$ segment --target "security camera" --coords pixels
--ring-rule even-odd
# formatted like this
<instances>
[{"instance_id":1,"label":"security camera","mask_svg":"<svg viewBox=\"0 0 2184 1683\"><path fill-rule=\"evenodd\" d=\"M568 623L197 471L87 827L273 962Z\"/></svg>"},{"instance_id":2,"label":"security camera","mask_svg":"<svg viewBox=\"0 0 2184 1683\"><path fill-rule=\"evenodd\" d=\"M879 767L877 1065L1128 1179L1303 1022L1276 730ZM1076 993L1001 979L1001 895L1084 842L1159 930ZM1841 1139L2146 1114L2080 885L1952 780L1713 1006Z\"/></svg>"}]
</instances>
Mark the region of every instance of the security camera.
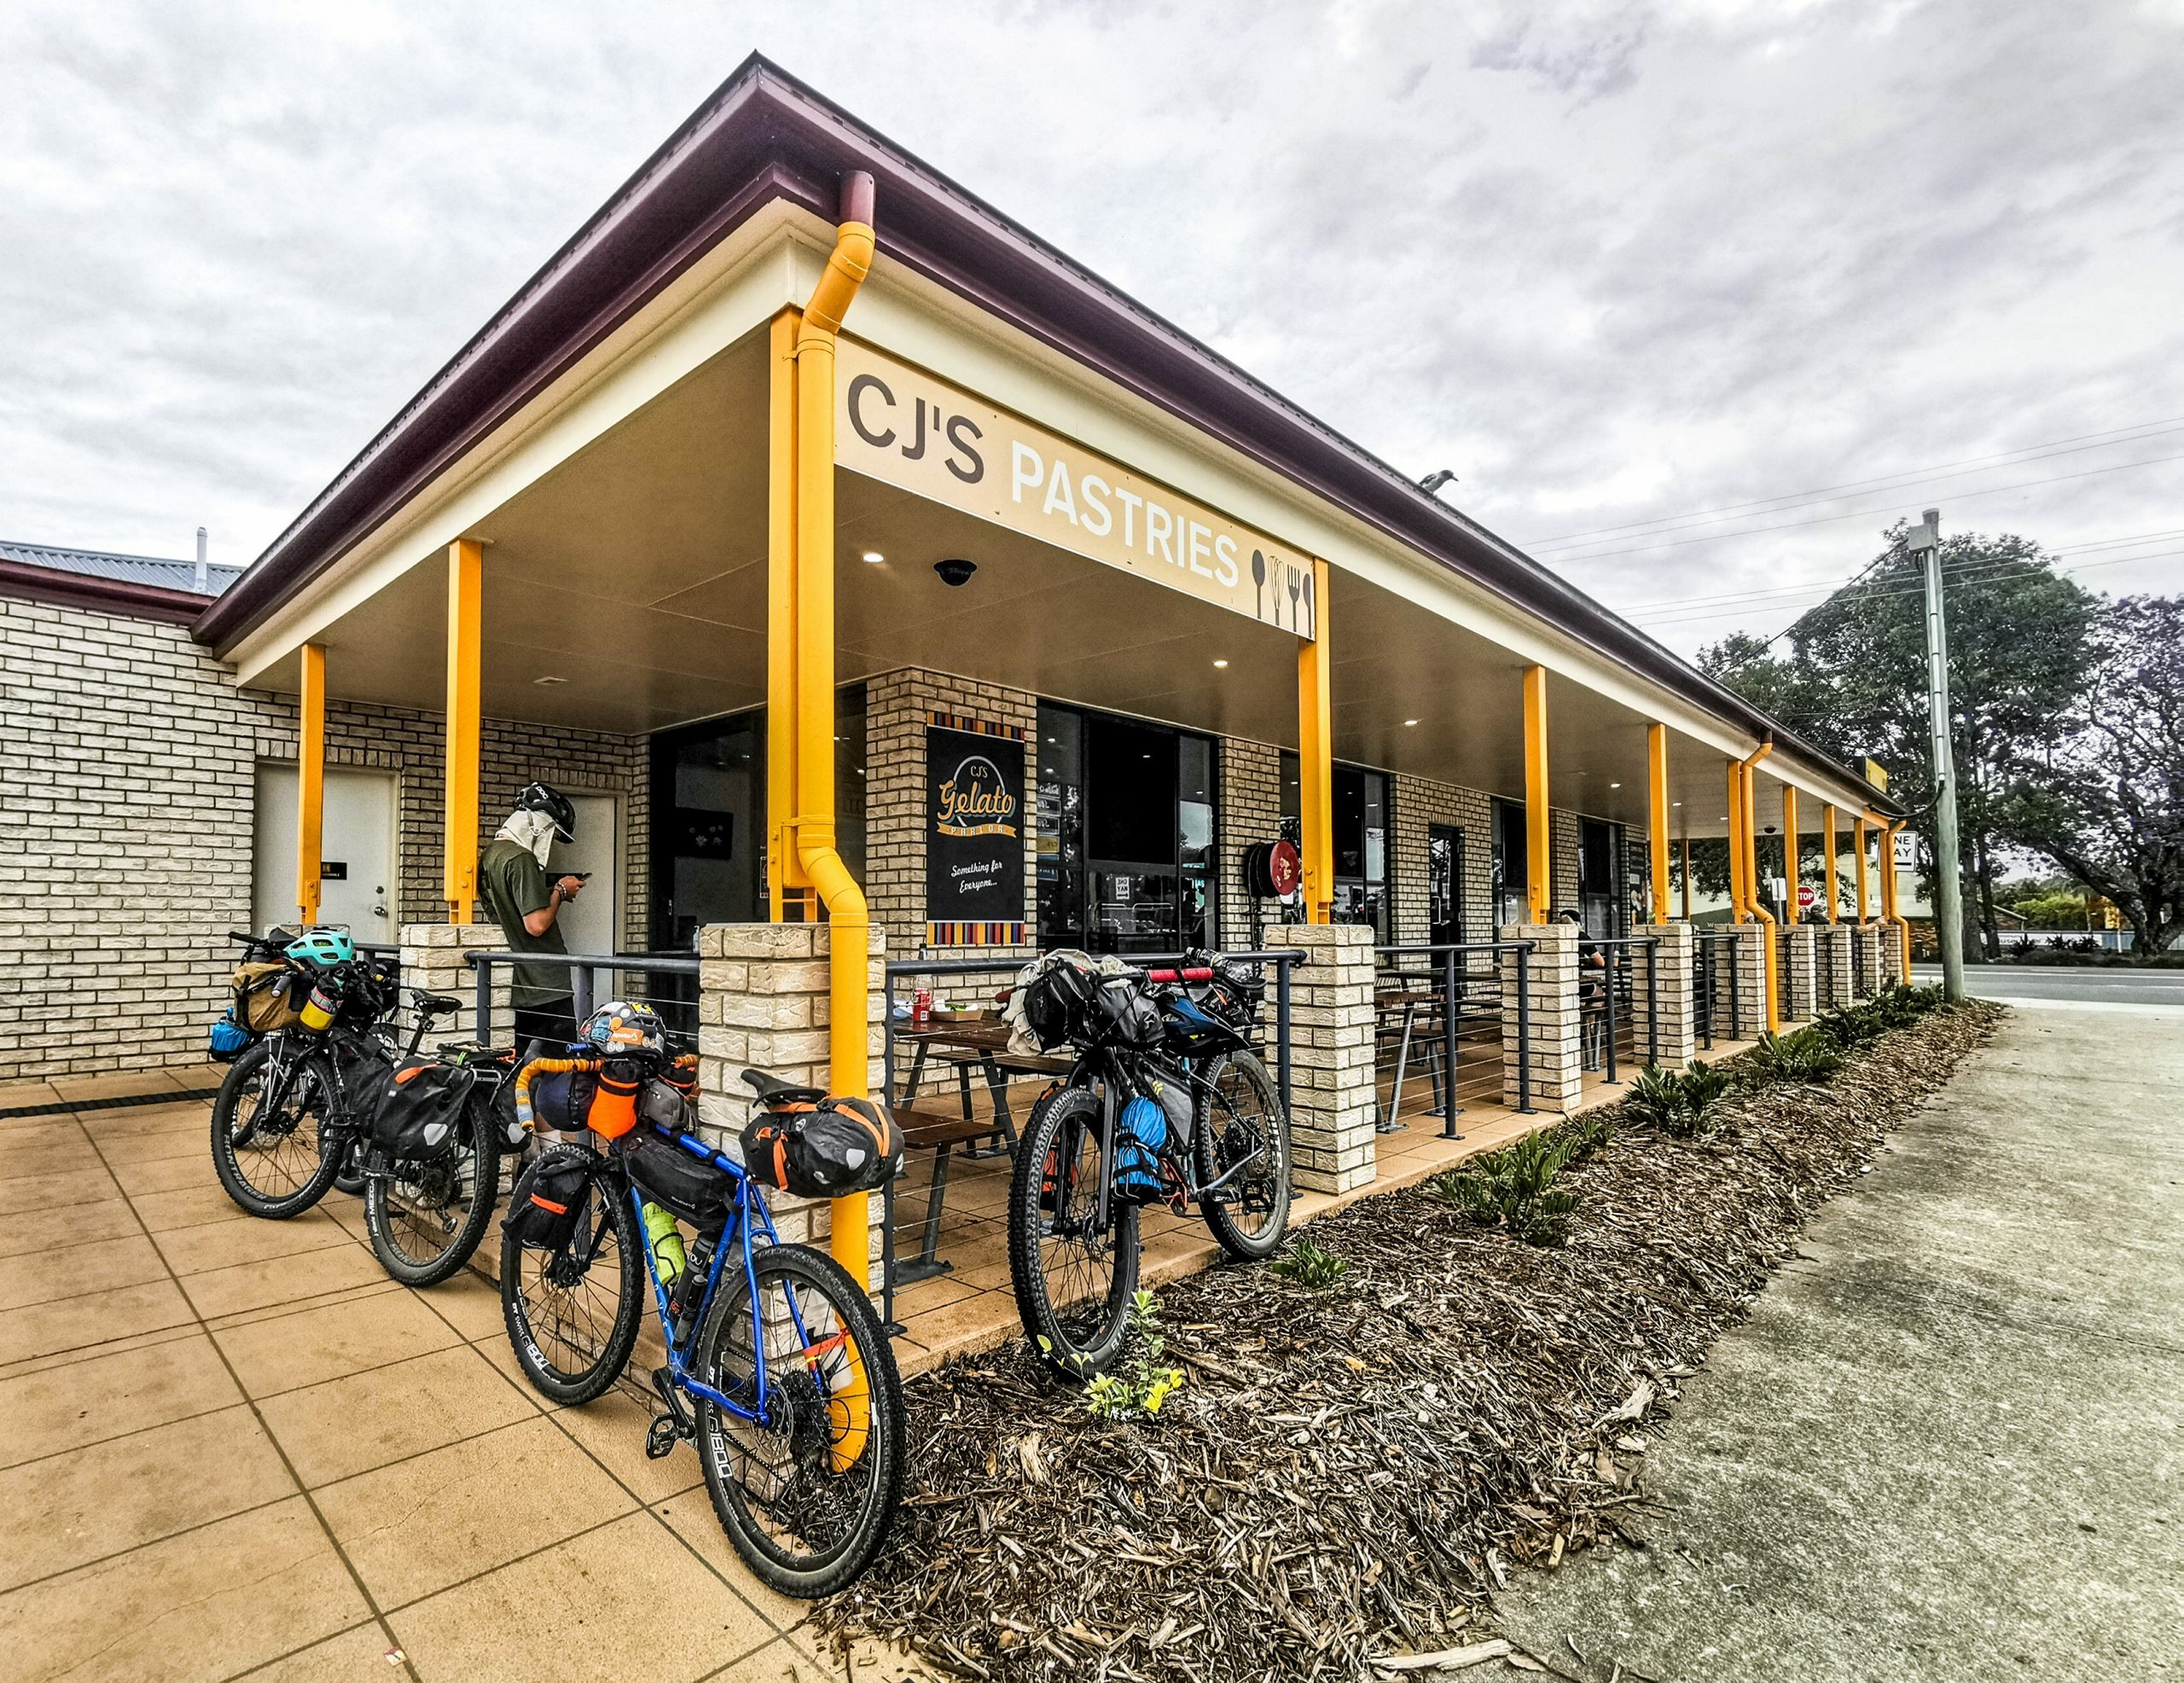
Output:
<instances>
[{"instance_id":1,"label":"security camera","mask_svg":"<svg viewBox=\"0 0 2184 1683\"><path fill-rule=\"evenodd\" d=\"M951 587L960 587L967 582L977 570L976 564L969 560L959 558L948 558L935 563L934 570L943 582Z\"/></svg>"}]
</instances>

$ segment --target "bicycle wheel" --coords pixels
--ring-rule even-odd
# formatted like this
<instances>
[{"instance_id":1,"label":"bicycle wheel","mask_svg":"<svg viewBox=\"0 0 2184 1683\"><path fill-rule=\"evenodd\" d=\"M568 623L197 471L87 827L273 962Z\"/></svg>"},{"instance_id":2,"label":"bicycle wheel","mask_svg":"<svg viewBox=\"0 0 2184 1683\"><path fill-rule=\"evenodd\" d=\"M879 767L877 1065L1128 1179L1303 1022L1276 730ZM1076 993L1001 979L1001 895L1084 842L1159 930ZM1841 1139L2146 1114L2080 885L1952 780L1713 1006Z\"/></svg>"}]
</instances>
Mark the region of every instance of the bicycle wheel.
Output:
<instances>
[{"instance_id":1,"label":"bicycle wheel","mask_svg":"<svg viewBox=\"0 0 2184 1683\"><path fill-rule=\"evenodd\" d=\"M485 1234L497 1201L499 1152L497 1134L466 1103L459 1118L453 1151L435 1163L399 1164L393 1175L369 1176L364 1192L364 1220L375 1253L392 1278L413 1287L432 1286L450 1277L470 1260Z\"/></svg>"},{"instance_id":2,"label":"bicycle wheel","mask_svg":"<svg viewBox=\"0 0 2184 1683\"><path fill-rule=\"evenodd\" d=\"M691 1365L692 1375L729 1397L756 1407L757 1350L764 1349L769 1396L764 1422L743 1419L704 1397L695 1397L696 1442L715 1511L736 1551L762 1581L784 1594L814 1599L844 1588L863 1572L880 1550L899 1500L905 1455L905 1417L899 1375L886 1336L867 1297L833 1259L800 1245L769 1245L755 1255L756 1312L741 1289L720 1290L699 1332Z\"/></svg>"},{"instance_id":3,"label":"bicycle wheel","mask_svg":"<svg viewBox=\"0 0 2184 1683\"><path fill-rule=\"evenodd\" d=\"M500 1281L505 1321L517 1360L536 1388L558 1404L579 1404L591 1401L614 1385L630 1359L639 1329L648 1277L644 1251L632 1211L613 1176L595 1172L585 1181L574 1233L567 1243L552 1251L526 1245L503 1230Z\"/></svg>"},{"instance_id":4,"label":"bicycle wheel","mask_svg":"<svg viewBox=\"0 0 2184 1683\"><path fill-rule=\"evenodd\" d=\"M1236 1052L1217 1059L1205 1072L1213 1095L1205 1101L1193 1143L1194 1177L1200 1187L1209 1186L1241 1164L1249 1164L1199 1204L1209 1227L1226 1253L1240 1260L1256 1261L1269 1256L1281 1242L1292 1198L1289 1123L1274 1079L1261 1060L1248 1052Z\"/></svg>"},{"instance_id":5,"label":"bicycle wheel","mask_svg":"<svg viewBox=\"0 0 2184 1683\"><path fill-rule=\"evenodd\" d=\"M263 1039L238 1055L222 1082L211 1109L211 1148L216 1171L226 1194L247 1213L266 1219L288 1219L316 1205L334 1181L344 1140L326 1128L334 1092L332 1075L315 1050L276 1062L276 1041Z\"/></svg>"},{"instance_id":6,"label":"bicycle wheel","mask_svg":"<svg viewBox=\"0 0 2184 1683\"><path fill-rule=\"evenodd\" d=\"M1110 1367L1122 1349L1140 1263L1137 1207L1111 1198L1109 1223L1102 1229L1097 1217L1102 1173L1100 1097L1083 1088L1065 1089L1035 1110L1020 1136L1011 1186L1008 1231L1011 1280L1023 1325L1044 1362L1063 1379L1078 1384Z\"/></svg>"}]
</instances>

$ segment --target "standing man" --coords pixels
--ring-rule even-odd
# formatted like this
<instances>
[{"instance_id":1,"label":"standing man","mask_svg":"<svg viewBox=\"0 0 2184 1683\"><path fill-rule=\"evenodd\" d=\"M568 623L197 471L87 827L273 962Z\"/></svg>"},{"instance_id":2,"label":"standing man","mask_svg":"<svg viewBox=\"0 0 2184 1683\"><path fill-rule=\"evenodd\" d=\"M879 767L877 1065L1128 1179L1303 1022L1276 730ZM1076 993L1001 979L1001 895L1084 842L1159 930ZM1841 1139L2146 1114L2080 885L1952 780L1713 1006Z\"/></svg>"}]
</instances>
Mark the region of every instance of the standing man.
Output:
<instances>
[{"instance_id":1,"label":"standing man","mask_svg":"<svg viewBox=\"0 0 2184 1683\"><path fill-rule=\"evenodd\" d=\"M544 784L533 782L520 792L514 811L480 855L479 878L480 896L490 915L499 924L508 948L519 953L566 955L567 949L556 921L561 907L578 897L584 879L572 874L549 879L544 866L554 839L575 840L575 811L569 798ZM517 963L514 968L512 995L516 1044L522 1048L536 1038L566 1043L576 1033L571 972L565 965Z\"/></svg>"}]
</instances>

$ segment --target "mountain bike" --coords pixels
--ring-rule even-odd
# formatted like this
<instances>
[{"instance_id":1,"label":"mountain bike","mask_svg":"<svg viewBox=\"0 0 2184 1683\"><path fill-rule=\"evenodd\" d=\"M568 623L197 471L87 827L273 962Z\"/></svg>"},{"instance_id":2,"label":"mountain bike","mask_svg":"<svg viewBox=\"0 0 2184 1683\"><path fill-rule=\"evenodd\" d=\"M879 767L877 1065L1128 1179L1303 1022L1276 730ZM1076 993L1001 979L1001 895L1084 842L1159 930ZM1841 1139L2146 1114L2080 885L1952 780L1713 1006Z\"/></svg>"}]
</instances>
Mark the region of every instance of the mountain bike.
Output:
<instances>
[{"instance_id":1,"label":"mountain bike","mask_svg":"<svg viewBox=\"0 0 2184 1683\"><path fill-rule=\"evenodd\" d=\"M1250 1044L1256 993L1213 986L1223 979L1213 965L1124 971L1110 978L1060 984L1048 1030L1077 1048L1075 1065L1036 1102L1020 1137L1011 1185L1008 1226L1011 1279L1021 1320L1045 1364L1060 1377L1078 1384L1111 1366L1124 1349L1140 1266L1140 1210L1159 1204L1181 1216L1194 1206L1225 1252L1240 1261L1263 1260L1281 1245L1291 1203L1289 1123L1276 1083Z\"/></svg>"},{"instance_id":2,"label":"mountain bike","mask_svg":"<svg viewBox=\"0 0 2184 1683\"><path fill-rule=\"evenodd\" d=\"M560 1404L584 1404L620 1379L637 1339L648 1281L668 1357L650 1379L659 1411L648 1435L647 1454L661 1459L684 1440L695 1443L715 1512L737 1552L764 1581L785 1594L817 1599L854 1581L880 1551L899 1500L905 1453L904 1403L892 1351L864 1291L828 1255L779 1240L762 1190L737 1161L682 1127L642 1120L620 1138L549 1145L518 1179L503 1230L501 1281L505 1323L520 1365L540 1392ZM744 1076L762 1100L806 1093L758 1071ZM675 1216L696 1230L686 1245Z\"/></svg>"},{"instance_id":3,"label":"mountain bike","mask_svg":"<svg viewBox=\"0 0 2184 1683\"><path fill-rule=\"evenodd\" d=\"M316 1206L346 1170L362 1176L366 1230L375 1254L392 1277L413 1286L436 1284L462 1268L484 1239L497 1198L501 1144L507 1124L495 1111L497 1090L514 1054L491 1053L472 1042L451 1042L431 1062L465 1073L464 1091L448 1119L450 1132L427 1155L392 1151L372 1137L375 1108L401 1060L414 1071L422 1038L433 1021L462 1010L460 1000L408 989L415 1024L405 1049L389 1019L402 995L388 966L361 957L318 972L313 984L335 1002L331 1022L321 1030L295 1025L268 1031L235 1058L213 1102L211 1123L212 1155L222 1187L240 1208L263 1219L288 1220Z\"/></svg>"}]
</instances>

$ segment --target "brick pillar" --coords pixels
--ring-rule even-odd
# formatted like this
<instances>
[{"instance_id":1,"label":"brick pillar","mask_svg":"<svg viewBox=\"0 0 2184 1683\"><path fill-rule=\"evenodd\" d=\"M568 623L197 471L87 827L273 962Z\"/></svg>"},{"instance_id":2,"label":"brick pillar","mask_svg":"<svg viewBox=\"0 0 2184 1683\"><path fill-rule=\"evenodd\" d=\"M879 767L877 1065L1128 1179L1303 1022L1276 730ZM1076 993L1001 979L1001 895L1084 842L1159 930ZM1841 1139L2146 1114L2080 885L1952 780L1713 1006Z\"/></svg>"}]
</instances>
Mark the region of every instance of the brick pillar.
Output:
<instances>
[{"instance_id":1,"label":"brick pillar","mask_svg":"<svg viewBox=\"0 0 2184 1683\"><path fill-rule=\"evenodd\" d=\"M1716 966L1716 1039L1744 1040L1755 1038L1765 1026L1764 940L1762 926L1755 922L1727 926L1728 938L1714 943L1714 960Z\"/></svg>"},{"instance_id":2,"label":"brick pillar","mask_svg":"<svg viewBox=\"0 0 2184 1683\"><path fill-rule=\"evenodd\" d=\"M1778 934L1781 967L1780 1011L1785 1019L1808 1020L1816 1014L1816 930L1809 925L1801 923L1783 928Z\"/></svg>"},{"instance_id":3,"label":"brick pillar","mask_svg":"<svg viewBox=\"0 0 2184 1683\"><path fill-rule=\"evenodd\" d=\"M740 1077L745 1067L757 1067L789 1081L824 1088L829 1085L829 927L827 924L713 924L699 931L700 1132L735 1155L737 1137L749 1118L752 1095ZM768 1204L781 1239L826 1248L831 1231L829 1204L769 1192ZM868 1091L878 1092L882 1080L885 931L875 925L870 930L868 984ZM869 1290L878 1291L884 1198L878 1192L870 1198Z\"/></svg>"},{"instance_id":4,"label":"brick pillar","mask_svg":"<svg viewBox=\"0 0 2184 1683\"><path fill-rule=\"evenodd\" d=\"M1853 926L1854 973L1856 994L1862 998L1871 998L1879 992L1882 980L1881 933L1883 926L1875 922L1869 921Z\"/></svg>"},{"instance_id":5,"label":"brick pillar","mask_svg":"<svg viewBox=\"0 0 2184 1683\"><path fill-rule=\"evenodd\" d=\"M1520 1065L1530 1071L1530 1102L1534 1110L1566 1114L1575 1108L1582 1090L1583 1072L1577 927L1558 921L1546 926L1512 925L1499 931L1499 941L1531 943L1524 996L1529 1044L1519 1031L1518 955L1502 954L1505 1104L1514 1108L1520 1100L1518 1076Z\"/></svg>"},{"instance_id":6,"label":"brick pillar","mask_svg":"<svg viewBox=\"0 0 2184 1683\"><path fill-rule=\"evenodd\" d=\"M1682 1070L1693 1059L1696 1042L1696 1014L1694 1001L1694 943L1691 924L1672 921L1637 926L1633 931L1637 937L1655 939L1652 972L1658 995L1654 1034L1658 1047L1658 1064L1664 1069ZM1648 975L1645 952L1636 952L1634 961L1635 1043L1642 1059L1647 1048L1647 1017L1649 1002Z\"/></svg>"},{"instance_id":7,"label":"brick pillar","mask_svg":"<svg viewBox=\"0 0 2184 1683\"><path fill-rule=\"evenodd\" d=\"M462 998L465 1007L459 1018L439 1019L436 1031L441 1038L467 1038L479 1033L474 1006L478 972L462 957L466 952L508 949L505 937L497 925L488 922L462 925L442 923L403 925L398 931L403 987ZM507 966L495 966L490 1005L490 1019L484 1038L491 1043L505 1044L514 1031L510 972ZM410 1025L410 1013L405 1009L399 1017L405 1033Z\"/></svg>"},{"instance_id":8,"label":"brick pillar","mask_svg":"<svg viewBox=\"0 0 2184 1683\"><path fill-rule=\"evenodd\" d=\"M1851 925L1838 923L1823 926L1820 931L1821 979L1817 991L1822 1010L1838 1010L1848 1005L1853 997L1855 962Z\"/></svg>"},{"instance_id":9,"label":"brick pillar","mask_svg":"<svg viewBox=\"0 0 2184 1683\"><path fill-rule=\"evenodd\" d=\"M1883 922L1876 925L1881 975L1884 984L1896 985L1908 983L1910 979L1904 960L1904 934L1901 926L1893 923Z\"/></svg>"},{"instance_id":10,"label":"brick pillar","mask_svg":"<svg viewBox=\"0 0 2184 1683\"><path fill-rule=\"evenodd\" d=\"M1269 948L1295 948L1307 955L1292 971L1291 1132L1295 1185L1330 1193L1369 1183L1377 1170L1374 1127L1377 1113L1374 1052L1374 930L1350 925L1287 925L1266 931Z\"/></svg>"}]
</instances>

